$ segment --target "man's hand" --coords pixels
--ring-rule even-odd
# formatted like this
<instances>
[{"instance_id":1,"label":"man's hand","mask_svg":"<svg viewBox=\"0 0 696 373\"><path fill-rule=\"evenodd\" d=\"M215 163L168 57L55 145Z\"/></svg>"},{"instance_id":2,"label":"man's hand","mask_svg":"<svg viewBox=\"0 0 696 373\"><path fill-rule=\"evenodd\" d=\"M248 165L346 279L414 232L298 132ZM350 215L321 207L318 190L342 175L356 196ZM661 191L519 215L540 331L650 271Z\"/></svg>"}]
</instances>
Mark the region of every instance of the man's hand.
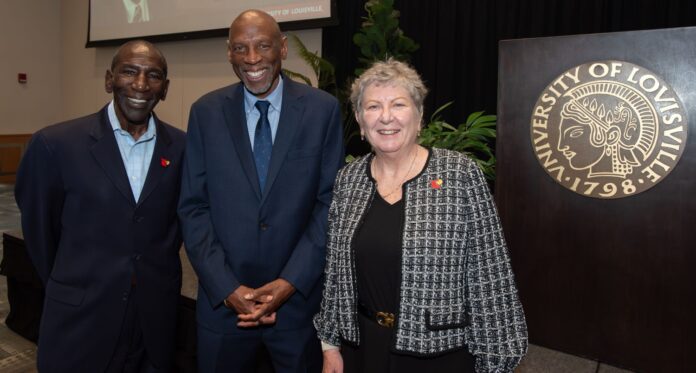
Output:
<instances>
[{"instance_id":1,"label":"man's hand","mask_svg":"<svg viewBox=\"0 0 696 373\"><path fill-rule=\"evenodd\" d=\"M331 349L323 352L323 366L322 373L343 373L343 360L340 351L337 349Z\"/></svg>"},{"instance_id":2,"label":"man's hand","mask_svg":"<svg viewBox=\"0 0 696 373\"><path fill-rule=\"evenodd\" d=\"M256 302L253 298L253 293L254 289L241 285L232 293L225 299L225 306L229 307L235 311L239 314L246 314L253 313L255 309Z\"/></svg>"},{"instance_id":3,"label":"man's hand","mask_svg":"<svg viewBox=\"0 0 696 373\"><path fill-rule=\"evenodd\" d=\"M266 301L270 301L270 296L262 297L258 297L258 299L254 299L254 289L241 285L225 299L225 306L233 310L238 314L238 318L243 315L246 316L249 321L238 321L238 327L255 327L261 324L271 324L275 323L275 313L268 315L262 315L259 302Z\"/></svg>"},{"instance_id":4,"label":"man's hand","mask_svg":"<svg viewBox=\"0 0 696 373\"><path fill-rule=\"evenodd\" d=\"M260 304L255 304L253 313L243 314L238 314L238 321L237 326L243 328L256 327L262 325L268 325L276 323L276 313L274 312L268 315L263 314L264 310L262 309Z\"/></svg>"},{"instance_id":5,"label":"man's hand","mask_svg":"<svg viewBox=\"0 0 696 373\"><path fill-rule=\"evenodd\" d=\"M252 295L246 295L246 299L254 300L255 304L254 312L238 313L238 326L243 327L252 326L256 326L260 324L270 324L275 323L276 310L295 292L295 288L287 281L279 278L256 289L252 289Z\"/></svg>"}]
</instances>

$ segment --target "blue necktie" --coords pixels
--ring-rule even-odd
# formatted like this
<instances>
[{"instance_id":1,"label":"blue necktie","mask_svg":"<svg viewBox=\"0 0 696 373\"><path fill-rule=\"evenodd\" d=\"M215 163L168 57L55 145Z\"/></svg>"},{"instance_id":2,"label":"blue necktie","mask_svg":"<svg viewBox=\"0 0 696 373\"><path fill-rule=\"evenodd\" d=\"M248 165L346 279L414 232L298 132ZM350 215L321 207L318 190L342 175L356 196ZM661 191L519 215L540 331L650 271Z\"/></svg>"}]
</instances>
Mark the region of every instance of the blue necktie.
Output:
<instances>
[{"instance_id":1,"label":"blue necktie","mask_svg":"<svg viewBox=\"0 0 696 373\"><path fill-rule=\"evenodd\" d=\"M255 105L260 114L255 131L253 152L261 191L263 192L268 172L272 149L272 136L270 124L267 116L270 103L267 101L257 101Z\"/></svg>"}]
</instances>

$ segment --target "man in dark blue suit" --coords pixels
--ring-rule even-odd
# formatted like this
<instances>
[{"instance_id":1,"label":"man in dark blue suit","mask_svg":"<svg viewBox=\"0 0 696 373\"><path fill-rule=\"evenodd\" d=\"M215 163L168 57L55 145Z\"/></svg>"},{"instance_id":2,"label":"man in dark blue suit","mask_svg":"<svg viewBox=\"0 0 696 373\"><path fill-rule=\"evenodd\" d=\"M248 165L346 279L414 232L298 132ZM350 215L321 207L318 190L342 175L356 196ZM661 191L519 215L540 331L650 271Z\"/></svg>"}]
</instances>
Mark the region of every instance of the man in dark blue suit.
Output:
<instances>
[{"instance_id":1,"label":"man in dark blue suit","mask_svg":"<svg viewBox=\"0 0 696 373\"><path fill-rule=\"evenodd\" d=\"M269 351L276 373L316 371L321 369L321 350L310 319L318 310L321 294L320 280L325 262L325 231L335 174L343 163L342 127L337 99L322 91L293 81L281 74L281 62L287 56L287 42L273 18L264 12L253 10L244 12L233 21L229 32L228 58L241 82L209 93L193 104L189 121L186 158L179 209L186 249L200 283L197 303L199 372L251 372L258 352L263 345Z\"/></svg>"},{"instance_id":2,"label":"man in dark blue suit","mask_svg":"<svg viewBox=\"0 0 696 373\"><path fill-rule=\"evenodd\" d=\"M179 256L181 237L176 210L179 194L185 139L183 132L159 120L152 112L155 105L166 97L168 85L166 61L160 51L146 41L132 41L119 48L105 77L105 90L113 95L113 101L97 113L42 129L33 136L19 168L15 192L22 217L22 226L28 252L45 287L46 295L39 335L38 352L38 370L43 373L104 372L171 372L174 352L176 309L181 287L181 268Z\"/></svg>"}]
</instances>

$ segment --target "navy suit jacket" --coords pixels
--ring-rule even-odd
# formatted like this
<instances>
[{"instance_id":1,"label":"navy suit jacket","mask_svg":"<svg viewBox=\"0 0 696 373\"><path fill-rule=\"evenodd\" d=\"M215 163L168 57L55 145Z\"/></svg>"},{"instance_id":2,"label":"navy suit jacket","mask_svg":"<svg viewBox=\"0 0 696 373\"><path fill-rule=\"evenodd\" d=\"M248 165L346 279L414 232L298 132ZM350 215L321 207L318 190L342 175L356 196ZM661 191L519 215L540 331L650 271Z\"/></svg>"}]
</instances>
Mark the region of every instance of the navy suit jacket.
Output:
<instances>
[{"instance_id":1,"label":"navy suit jacket","mask_svg":"<svg viewBox=\"0 0 696 373\"><path fill-rule=\"evenodd\" d=\"M219 333L235 332L237 319L236 313L222 305L224 299L240 285L256 288L278 278L288 280L297 290L278 311L275 328L290 329L311 326L311 316L317 312L321 294L320 280L325 262L325 238L328 212L336 172L343 164L342 124L340 108L336 99L323 91L284 78L283 98L278 128L274 142L265 191L260 189L247 129L242 84L235 84L209 93L194 103L191 109L187 135L187 151L179 210L186 250L199 279L197 314L199 324Z\"/></svg>"},{"instance_id":2,"label":"navy suit jacket","mask_svg":"<svg viewBox=\"0 0 696 373\"><path fill-rule=\"evenodd\" d=\"M34 135L20 164L15 191L21 214L23 232L28 252L46 289L46 296L40 329L38 353L38 367L40 372L103 372L110 360L118 339L134 274L138 282L135 297L148 356L153 363L167 371L173 360L177 303L181 285L181 266L178 252L181 246L181 236L176 213L185 141L183 132L156 119L156 144L147 176L139 201L135 201L105 107L98 113L42 129Z\"/></svg>"}]
</instances>

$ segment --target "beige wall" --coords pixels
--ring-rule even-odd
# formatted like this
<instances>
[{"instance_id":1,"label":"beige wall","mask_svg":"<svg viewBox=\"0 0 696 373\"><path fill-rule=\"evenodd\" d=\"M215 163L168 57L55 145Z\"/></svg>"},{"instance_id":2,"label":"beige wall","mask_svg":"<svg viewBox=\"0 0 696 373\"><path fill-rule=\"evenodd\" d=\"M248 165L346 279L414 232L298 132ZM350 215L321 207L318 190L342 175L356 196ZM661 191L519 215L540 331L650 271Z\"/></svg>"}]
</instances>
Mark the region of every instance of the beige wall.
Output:
<instances>
[{"instance_id":1,"label":"beige wall","mask_svg":"<svg viewBox=\"0 0 696 373\"><path fill-rule=\"evenodd\" d=\"M111 99L104 91L104 74L117 47L84 48L87 37L88 0L5 0L19 17L14 16L4 8L0 20L2 31L0 38L3 54L0 67L3 74L0 90L1 111L0 134L15 133L31 133L49 124L95 112ZM161 102L155 110L161 118L180 128L185 129L190 105L204 93L238 81L226 60L225 37L199 40L158 43L169 63L170 90L166 101ZM321 51L321 30L305 30L295 32L311 51ZM291 45L289 57L284 63L284 67L314 78L311 69L297 57ZM21 88L16 82L16 74L21 66L29 66L32 70L20 71L29 73L29 84ZM10 38L11 34L22 36L17 38ZM5 56L7 50L14 51ZM231 22L235 15L230 15Z\"/></svg>"},{"instance_id":2,"label":"beige wall","mask_svg":"<svg viewBox=\"0 0 696 373\"><path fill-rule=\"evenodd\" d=\"M36 129L56 121L60 118L61 53L60 48L60 1L50 0L4 0L1 7L0 20L0 134L20 134L32 132ZM17 73L26 73L28 77L28 84L18 84Z\"/></svg>"}]
</instances>

